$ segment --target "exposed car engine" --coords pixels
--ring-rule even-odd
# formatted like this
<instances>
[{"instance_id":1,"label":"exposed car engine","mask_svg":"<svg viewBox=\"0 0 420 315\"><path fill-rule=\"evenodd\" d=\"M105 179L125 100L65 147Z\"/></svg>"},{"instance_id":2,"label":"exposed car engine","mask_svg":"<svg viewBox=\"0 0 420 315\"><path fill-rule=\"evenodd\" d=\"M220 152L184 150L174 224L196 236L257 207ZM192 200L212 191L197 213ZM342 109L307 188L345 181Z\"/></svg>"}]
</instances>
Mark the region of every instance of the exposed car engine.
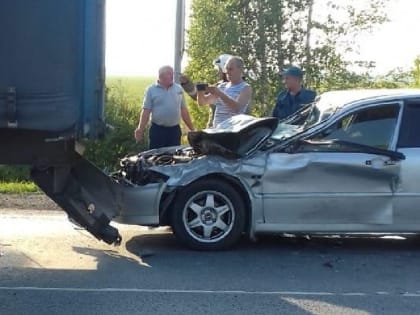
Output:
<instances>
[{"instance_id":1,"label":"exposed car engine","mask_svg":"<svg viewBox=\"0 0 420 315\"><path fill-rule=\"evenodd\" d=\"M189 147L184 148L181 148L174 151L152 152L148 151L140 153L136 155L127 156L120 160L120 170L113 175L116 180L138 185L144 185L150 183L163 181L167 180L166 176L149 168L154 166L173 165L183 163L187 163L200 156L200 155L195 152L193 148Z\"/></svg>"}]
</instances>

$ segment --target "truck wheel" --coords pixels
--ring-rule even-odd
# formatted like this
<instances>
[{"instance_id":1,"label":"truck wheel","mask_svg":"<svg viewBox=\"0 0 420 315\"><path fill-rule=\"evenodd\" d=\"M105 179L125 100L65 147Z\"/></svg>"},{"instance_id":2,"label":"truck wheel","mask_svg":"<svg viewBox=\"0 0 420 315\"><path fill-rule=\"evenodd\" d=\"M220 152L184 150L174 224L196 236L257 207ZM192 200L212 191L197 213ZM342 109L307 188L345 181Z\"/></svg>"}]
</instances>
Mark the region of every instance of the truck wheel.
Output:
<instances>
[{"instance_id":1,"label":"truck wheel","mask_svg":"<svg viewBox=\"0 0 420 315\"><path fill-rule=\"evenodd\" d=\"M245 212L243 200L238 192L230 185L222 181L214 180L204 180L192 184L188 186L179 193L174 206L172 216L172 227L176 238L192 249L203 250L220 250L229 248L237 242L241 236L245 226Z\"/></svg>"}]
</instances>

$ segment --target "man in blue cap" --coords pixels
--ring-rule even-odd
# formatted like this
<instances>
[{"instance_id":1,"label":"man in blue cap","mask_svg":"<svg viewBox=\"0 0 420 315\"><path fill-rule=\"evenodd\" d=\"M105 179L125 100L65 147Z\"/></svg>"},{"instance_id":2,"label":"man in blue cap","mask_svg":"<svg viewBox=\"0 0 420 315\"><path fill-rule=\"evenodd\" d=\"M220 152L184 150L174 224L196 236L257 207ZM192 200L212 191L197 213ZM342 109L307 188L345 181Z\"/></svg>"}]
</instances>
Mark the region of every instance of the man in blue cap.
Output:
<instances>
[{"instance_id":1,"label":"man in blue cap","mask_svg":"<svg viewBox=\"0 0 420 315\"><path fill-rule=\"evenodd\" d=\"M283 82L286 88L286 89L280 92L277 98L275 106L271 115L280 119L283 119L291 115L300 109L301 107L314 101L316 95L315 91L304 88L302 84L303 76L304 72L298 67L294 66L290 66L279 74L283 77Z\"/></svg>"}]
</instances>

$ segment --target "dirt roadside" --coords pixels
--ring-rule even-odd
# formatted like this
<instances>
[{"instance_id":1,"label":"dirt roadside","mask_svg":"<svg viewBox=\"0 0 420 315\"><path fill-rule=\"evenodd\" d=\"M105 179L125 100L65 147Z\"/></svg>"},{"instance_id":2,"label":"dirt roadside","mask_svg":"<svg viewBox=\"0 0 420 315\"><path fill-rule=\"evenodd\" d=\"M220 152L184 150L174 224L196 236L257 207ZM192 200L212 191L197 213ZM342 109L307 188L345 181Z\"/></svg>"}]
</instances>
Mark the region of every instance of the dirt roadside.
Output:
<instances>
[{"instance_id":1,"label":"dirt roadside","mask_svg":"<svg viewBox=\"0 0 420 315\"><path fill-rule=\"evenodd\" d=\"M61 210L61 208L57 205L43 193L24 193L22 194L0 194L0 209L11 209L34 210Z\"/></svg>"}]
</instances>

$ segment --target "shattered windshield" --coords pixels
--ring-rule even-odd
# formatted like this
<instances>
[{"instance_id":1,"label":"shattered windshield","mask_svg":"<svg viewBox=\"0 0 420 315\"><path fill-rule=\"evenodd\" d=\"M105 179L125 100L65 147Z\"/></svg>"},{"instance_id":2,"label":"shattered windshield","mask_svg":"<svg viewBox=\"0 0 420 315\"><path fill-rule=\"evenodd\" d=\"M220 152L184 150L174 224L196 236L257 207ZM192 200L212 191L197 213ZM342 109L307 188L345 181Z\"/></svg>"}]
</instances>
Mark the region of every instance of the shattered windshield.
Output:
<instances>
[{"instance_id":1,"label":"shattered windshield","mask_svg":"<svg viewBox=\"0 0 420 315\"><path fill-rule=\"evenodd\" d=\"M335 112L331 108L330 110L320 111L319 100L306 106L299 111L293 115L279 122L278 126L271 136L272 139L279 140L284 140L304 131L317 124L318 124L327 119Z\"/></svg>"},{"instance_id":2,"label":"shattered windshield","mask_svg":"<svg viewBox=\"0 0 420 315\"><path fill-rule=\"evenodd\" d=\"M298 133L303 131L304 130L302 125L293 125L281 122L280 122L277 127L276 129L271 136L272 139L277 140L283 140L291 137Z\"/></svg>"}]
</instances>

